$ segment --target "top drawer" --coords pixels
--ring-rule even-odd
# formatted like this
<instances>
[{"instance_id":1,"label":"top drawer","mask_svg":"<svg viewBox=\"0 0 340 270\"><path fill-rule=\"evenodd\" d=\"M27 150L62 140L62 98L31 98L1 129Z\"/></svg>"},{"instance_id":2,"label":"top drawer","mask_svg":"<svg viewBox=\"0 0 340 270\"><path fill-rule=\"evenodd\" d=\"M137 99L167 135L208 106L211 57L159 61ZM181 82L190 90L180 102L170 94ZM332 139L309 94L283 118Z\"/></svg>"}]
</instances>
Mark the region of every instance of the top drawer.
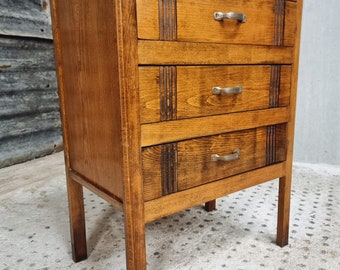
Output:
<instances>
[{"instance_id":1,"label":"top drawer","mask_svg":"<svg viewBox=\"0 0 340 270\"><path fill-rule=\"evenodd\" d=\"M137 0L138 37L141 39L204 42L268 45L283 45L290 46L294 44L296 8L296 3L283 0L209 0L205 1L187 0L152 1L148 0ZM246 18L245 22L241 22L236 18L217 20L214 17L215 12L228 13L229 17L236 13L244 14Z\"/></svg>"}]
</instances>

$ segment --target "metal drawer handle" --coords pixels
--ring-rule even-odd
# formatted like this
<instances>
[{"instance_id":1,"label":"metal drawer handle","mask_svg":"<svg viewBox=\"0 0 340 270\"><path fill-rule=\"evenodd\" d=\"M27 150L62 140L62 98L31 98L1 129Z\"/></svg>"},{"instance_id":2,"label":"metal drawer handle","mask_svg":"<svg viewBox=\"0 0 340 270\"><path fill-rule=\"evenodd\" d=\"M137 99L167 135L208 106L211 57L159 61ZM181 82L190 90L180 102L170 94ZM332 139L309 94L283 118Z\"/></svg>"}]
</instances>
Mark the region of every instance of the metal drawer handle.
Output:
<instances>
[{"instance_id":1,"label":"metal drawer handle","mask_svg":"<svg viewBox=\"0 0 340 270\"><path fill-rule=\"evenodd\" d=\"M218 86L212 88L212 94L216 95L225 94L238 94L242 93L243 89L243 87L242 86L230 87L226 88L222 88Z\"/></svg>"},{"instance_id":2,"label":"metal drawer handle","mask_svg":"<svg viewBox=\"0 0 340 270\"><path fill-rule=\"evenodd\" d=\"M224 21L222 20L227 19L236 20L242 23L245 23L247 19L246 15L242 13L238 12L226 12L228 13L220 12L214 12L214 19L220 21Z\"/></svg>"},{"instance_id":3,"label":"metal drawer handle","mask_svg":"<svg viewBox=\"0 0 340 270\"><path fill-rule=\"evenodd\" d=\"M211 155L211 161L215 161L213 162L220 161L231 161L239 159L240 154L240 150L239 149L235 149L232 153L233 154L222 156L221 156L217 154L215 154Z\"/></svg>"}]
</instances>

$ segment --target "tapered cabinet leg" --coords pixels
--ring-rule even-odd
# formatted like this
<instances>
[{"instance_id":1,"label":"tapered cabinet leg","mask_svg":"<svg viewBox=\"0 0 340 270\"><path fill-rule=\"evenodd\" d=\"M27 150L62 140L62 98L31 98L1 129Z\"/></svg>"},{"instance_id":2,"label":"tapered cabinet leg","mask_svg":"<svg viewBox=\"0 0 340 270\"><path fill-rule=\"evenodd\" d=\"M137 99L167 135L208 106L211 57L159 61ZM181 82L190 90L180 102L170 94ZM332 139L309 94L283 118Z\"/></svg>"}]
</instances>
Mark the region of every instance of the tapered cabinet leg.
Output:
<instances>
[{"instance_id":1,"label":"tapered cabinet leg","mask_svg":"<svg viewBox=\"0 0 340 270\"><path fill-rule=\"evenodd\" d=\"M126 151L129 155L126 156L127 160L125 164L130 165L126 167L126 172L129 172L125 179L124 186L124 197L123 202L125 233L126 257L126 262L127 270L146 270L146 255L145 232L144 200L143 191L143 181L141 167L141 159L140 152L141 154L140 143L135 143L135 151L133 151L132 143ZM139 136L131 136L135 138Z\"/></svg>"},{"instance_id":2,"label":"tapered cabinet leg","mask_svg":"<svg viewBox=\"0 0 340 270\"><path fill-rule=\"evenodd\" d=\"M144 220L141 220L135 217L133 217L133 213L125 212L125 232L126 238L125 236L126 248L126 262L128 270L146 270L146 256L145 235L145 225Z\"/></svg>"},{"instance_id":3,"label":"tapered cabinet leg","mask_svg":"<svg viewBox=\"0 0 340 270\"><path fill-rule=\"evenodd\" d=\"M208 213L209 212L216 210L216 200L211 200L213 201L209 201L205 203L205 209Z\"/></svg>"},{"instance_id":4,"label":"tapered cabinet leg","mask_svg":"<svg viewBox=\"0 0 340 270\"><path fill-rule=\"evenodd\" d=\"M72 255L74 261L77 262L87 259L86 229L85 226L85 214L84 210L83 189L82 185L73 180L69 177L67 177L67 185L69 206L70 228L71 233Z\"/></svg>"},{"instance_id":5,"label":"tapered cabinet leg","mask_svg":"<svg viewBox=\"0 0 340 270\"><path fill-rule=\"evenodd\" d=\"M277 245L281 246L282 247L288 244L289 230L290 207L291 187L291 176L287 176L279 179L279 186L278 209L278 213L277 236L277 242L276 240Z\"/></svg>"},{"instance_id":6,"label":"tapered cabinet leg","mask_svg":"<svg viewBox=\"0 0 340 270\"><path fill-rule=\"evenodd\" d=\"M125 186L124 206L125 228L126 261L127 270L146 270L146 255L145 232L144 206L144 202L142 190L142 179L141 174L137 173L131 177L130 181L126 181Z\"/></svg>"}]
</instances>

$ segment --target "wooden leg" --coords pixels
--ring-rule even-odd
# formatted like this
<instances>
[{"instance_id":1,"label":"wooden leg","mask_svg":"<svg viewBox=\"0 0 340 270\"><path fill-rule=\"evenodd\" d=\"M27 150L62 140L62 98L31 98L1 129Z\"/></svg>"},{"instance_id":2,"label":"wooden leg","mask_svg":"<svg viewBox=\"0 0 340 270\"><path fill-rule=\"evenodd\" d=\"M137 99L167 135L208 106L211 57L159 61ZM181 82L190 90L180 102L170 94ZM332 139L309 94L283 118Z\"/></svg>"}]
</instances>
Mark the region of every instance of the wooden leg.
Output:
<instances>
[{"instance_id":1,"label":"wooden leg","mask_svg":"<svg viewBox=\"0 0 340 270\"><path fill-rule=\"evenodd\" d=\"M145 226L144 221L140 222L136 220L126 220L129 218L125 218L125 228L126 258L127 270L146 270L146 256L145 235ZM125 213L125 217L127 216Z\"/></svg>"},{"instance_id":2,"label":"wooden leg","mask_svg":"<svg viewBox=\"0 0 340 270\"><path fill-rule=\"evenodd\" d=\"M211 200L213 201L209 201L205 203L205 209L208 213L209 212L216 210L216 200Z\"/></svg>"},{"instance_id":3,"label":"wooden leg","mask_svg":"<svg viewBox=\"0 0 340 270\"><path fill-rule=\"evenodd\" d=\"M291 176L288 176L280 178L279 183L279 187L278 208L278 212L277 235L277 242L276 240L277 245L281 246L282 247L288 244L289 231L289 227L290 205L291 183Z\"/></svg>"},{"instance_id":4,"label":"wooden leg","mask_svg":"<svg viewBox=\"0 0 340 270\"><path fill-rule=\"evenodd\" d=\"M69 177L67 177L67 184L69 207L70 226L71 234L72 254L74 262L78 262L86 259L87 257L86 232L85 223L84 203L83 196L83 188L80 184L73 180Z\"/></svg>"},{"instance_id":5,"label":"wooden leg","mask_svg":"<svg viewBox=\"0 0 340 270\"><path fill-rule=\"evenodd\" d=\"M125 234L126 256L126 260L127 270L146 270L146 256L145 233L144 206L141 181L141 176L137 175L135 179L130 182L131 185L125 185L124 211L125 219ZM131 182L136 182L139 184L132 185Z\"/></svg>"}]
</instances>

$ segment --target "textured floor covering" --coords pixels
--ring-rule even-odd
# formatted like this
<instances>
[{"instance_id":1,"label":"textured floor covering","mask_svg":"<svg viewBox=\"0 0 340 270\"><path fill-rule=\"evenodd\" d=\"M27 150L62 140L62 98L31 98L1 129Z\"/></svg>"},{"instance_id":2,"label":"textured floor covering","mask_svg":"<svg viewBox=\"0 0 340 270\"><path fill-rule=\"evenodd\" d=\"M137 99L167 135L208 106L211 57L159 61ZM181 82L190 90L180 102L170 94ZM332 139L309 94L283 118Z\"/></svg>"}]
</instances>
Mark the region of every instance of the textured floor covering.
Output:
<instances>
[{"instance_id":1,"label":"textured floor covering","mask_svg":"<svg viewBox=\"0 0 340 270\"><path fill-rule=\"evenodd\" d=\"M340 167L306 166L299 164L294 167L294 178L292 196L290 244L282 249L274 244L276 232L277 190L278 181L276 180L218 199L218 210L210 213L205 212L201 205L146 225L148 269L154 270L219 269L272 269L340 270ZM89 258L85 261L75 264L71 258L67 203L62 152L51 156L0 170L0 269L125 269L125 254L123 220L123 214L92 193L85 191L87 231Z\"/></svg>"}]
</instances>

